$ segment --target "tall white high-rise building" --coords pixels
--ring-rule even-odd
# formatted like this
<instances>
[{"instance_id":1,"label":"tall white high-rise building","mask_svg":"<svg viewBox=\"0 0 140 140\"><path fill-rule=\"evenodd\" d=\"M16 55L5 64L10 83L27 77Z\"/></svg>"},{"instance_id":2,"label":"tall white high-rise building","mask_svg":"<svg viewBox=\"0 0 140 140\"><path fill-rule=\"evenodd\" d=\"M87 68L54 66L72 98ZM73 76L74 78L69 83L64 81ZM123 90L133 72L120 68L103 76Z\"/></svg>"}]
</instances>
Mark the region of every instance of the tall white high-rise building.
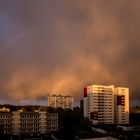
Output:
<instances>
[{"instance_id":1,"label":"tall white high-rise building","mask_svg":"<svg viewBox=\"0 0 140 140\"><path fill-rule=\"evenodd\" d=\"M95 85L91 85L93 86L89 86L84 89L84 117L88 117L91 121L92 119L93 124L114 124L114 115L111 114L114 114L114 95L112 94L114 90L114 86L113 85L109 86Z\"/></svg>"},{"instance_id":2,"label":"tall white high-rise building","mask_svg":"<svg viewBox=\"0 0 140 140\"><path fill-rule=\"evenodd\" d=\"M71 109L73 110L73 96L69 96L55 95L51 95L53 96L49 96L48 99L48 106L56 108Z\"/></svg>"},{"instance_id":3,"label":"tall white high-rise building","mask_svg":"<svg viewBox=\"0 0 140 140\"><path fill-rule=\"evenodd\" d=\"M122 87L119 87L115 88L114 102L115 104L115 123L118 124L129 124L129 89L127 88Z\"/></svg>"},{"instance_id":4,"label":"tall white high-rise building","mask_svg":"<svg viewBox=\"0 0 140 140\"><path fill-rule=\"evenodd\" d=\"M105 86L101 85L92 85L85 88L84 89L84 100L83 98L84 117L85 117L89 118L92 122L94 124L128 124L129 122L129 92L128 88L123 88L119 87L115 88L114 85Z\"/></svg>"}]
</instances>

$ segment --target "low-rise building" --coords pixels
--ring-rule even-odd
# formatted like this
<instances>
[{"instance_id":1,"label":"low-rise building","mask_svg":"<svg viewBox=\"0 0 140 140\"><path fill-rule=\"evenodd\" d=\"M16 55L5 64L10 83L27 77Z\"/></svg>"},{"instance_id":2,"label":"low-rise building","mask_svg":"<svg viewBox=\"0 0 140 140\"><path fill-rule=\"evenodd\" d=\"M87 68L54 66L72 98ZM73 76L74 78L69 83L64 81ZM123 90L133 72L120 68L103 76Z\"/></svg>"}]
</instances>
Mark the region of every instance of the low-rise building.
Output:
<instances>
[{"instance_id":1,"label":"low-rise building","mask_svg":"<svg viewBox=\"0 0 140 140\"><path fill-rule=\"evenodd\" d=\"M3 129L3 133L8 134L12 134L12 113L10 112L0 112L0 125L1 125Z\"/></svg>"},{"instance_id":2,"label":"low-rise building","mask_svg":"<svg viewBox=\"0 0 140 140\"><path fill-rule=\"evenodd\" d=\"M48 113L44 111L40 112L26 112L18 111L14 111L12 112L0 112L0 125L3 126L3 133L6 134L20 135L25 134L45 134L49 132L56 131L58 130L58 114L56 113Z\"/></svg>"},{"instance_id":3,"label":"low-rise building","mask_svg":"<svg viewBox=\"0 0 140 140\"><path fill-rule=\"evenodd\" d=\"M10 109L8 108L2 107L4 108L0 108L0 112L10 112Z\"/></svg>"},{"instance_id":4,"label":"low-rise building","mask_svg":"<svg viewBox=\"0 0 140 140\"><path fill-rule=\"evenodd\" d=\"M46 117L47 115L46 122L46 131L49 132L53 132L58 130L58 114L56 113L47 113Z\"/></svg>"}]
</instances>

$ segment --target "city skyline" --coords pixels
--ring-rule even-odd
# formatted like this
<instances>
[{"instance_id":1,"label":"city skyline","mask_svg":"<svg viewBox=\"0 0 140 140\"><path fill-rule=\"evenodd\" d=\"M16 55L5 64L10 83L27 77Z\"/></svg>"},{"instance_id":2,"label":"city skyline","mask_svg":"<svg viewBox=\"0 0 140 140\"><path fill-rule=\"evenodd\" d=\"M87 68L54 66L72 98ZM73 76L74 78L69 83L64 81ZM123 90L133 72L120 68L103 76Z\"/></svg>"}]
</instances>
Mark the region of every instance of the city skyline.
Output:
<instances>
[{"instance_id":1,"label":"city skyline","mask_svg":"<svg viewBox=\"0 0 140 140\"><path fill-rule=\"evenodd\" d=\"M140 3L138 0L130 1L123 1L109 0L105 1L101 0L90 1L80 0L76 1L72 0L52 1L37 1L33 0L27 1L14 1L0 1L0 83L0 103L10 103L19 104L23 102L44 104L46 102L48 94L56 94L69 95L73 96L77 104L83 95L83 88L89 85L95 84L108 85L113 85L125 87L129 87L130 91L130 105L139 105L140 97L140 85L139 87L140 79L139 75L140 67L140 42L139 38L140 34L139 27L140 20L139 13L139 7Z\"/></svg>"}]
</instances>

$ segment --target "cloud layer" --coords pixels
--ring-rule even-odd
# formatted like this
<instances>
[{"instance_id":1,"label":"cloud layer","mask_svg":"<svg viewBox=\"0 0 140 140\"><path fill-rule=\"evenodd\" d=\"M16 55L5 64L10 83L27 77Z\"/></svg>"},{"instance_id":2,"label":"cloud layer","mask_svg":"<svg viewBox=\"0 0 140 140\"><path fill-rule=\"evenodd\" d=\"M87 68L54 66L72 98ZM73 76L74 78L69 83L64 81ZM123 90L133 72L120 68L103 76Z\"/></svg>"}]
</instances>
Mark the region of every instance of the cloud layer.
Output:
<instances>
[{"instance_id":1,"label":"cloud layer","mask_svg":"<svg viewBox=\"0 0 140 140\"><path fill-rule=\"evenodd\" d=\"M74 96L77 102L82 97L83 87L93 84L106 84L104 85L114 84L117 86L126 86L130 88L130 96L131 102L139 101L140 97L140 85L139 87L140 79L139 75L140 69L140 27L139 29L140 22L139 9L140 2L137 0L130 1L102 0L76 0L67 0L69 1L62 0L58 1L44 0L41 1L33 0L15 1L16 2L1 1L0 4L0 99L3 101L12 101L16 103L19 103L25 100L43 100L49 94L69 94Z\"/></svg>"}]
</instances>

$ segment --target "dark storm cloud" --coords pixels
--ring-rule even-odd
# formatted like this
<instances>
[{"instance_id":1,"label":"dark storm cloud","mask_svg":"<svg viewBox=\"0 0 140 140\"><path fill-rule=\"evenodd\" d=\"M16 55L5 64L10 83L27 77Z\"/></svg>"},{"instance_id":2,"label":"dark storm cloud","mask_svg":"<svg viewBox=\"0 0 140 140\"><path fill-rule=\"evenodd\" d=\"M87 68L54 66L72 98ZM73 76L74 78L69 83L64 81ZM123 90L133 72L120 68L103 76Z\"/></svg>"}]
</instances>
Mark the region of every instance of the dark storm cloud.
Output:
<instances>
[{"instance_id":1,"label":"dark storm cloud","mask_svg":"<svg viewBox=\"0 0 140 140\"><path fill-rule=\"evenodd\" d=\"M139 40L140 32L139 24L140 26L139 8L140 2L137 0L130 1L102 0L76 0L62 0L58 1L44 0L40 1L34 0L29 1L26 0L22 1L0 1L0 96L2 100L11 100L16 102L20 102L24 100L40 100L46 98L47 93L59 94L62 93L65 95L69 94L74 96L77 102L82 96L82 88L91 84L114 84L118 86L128 86L130 89L130 93L131 101L140 99L139 91L140 91L139 85L140 81L139 75L140 67L140 38Z\"/></svg>"}]
</instances>

